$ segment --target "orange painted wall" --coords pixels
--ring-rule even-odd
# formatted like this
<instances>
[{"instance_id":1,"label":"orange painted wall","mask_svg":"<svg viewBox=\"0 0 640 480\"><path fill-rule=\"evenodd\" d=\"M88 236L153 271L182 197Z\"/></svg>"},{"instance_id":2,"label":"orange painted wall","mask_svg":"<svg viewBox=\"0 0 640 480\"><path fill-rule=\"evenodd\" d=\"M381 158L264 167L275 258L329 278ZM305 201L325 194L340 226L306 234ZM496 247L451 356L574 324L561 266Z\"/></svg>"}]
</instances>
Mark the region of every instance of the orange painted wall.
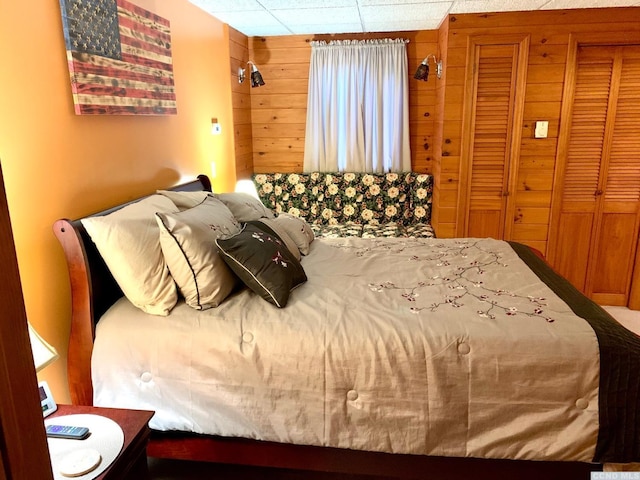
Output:
<instances>
[{"instance_id":1,"label":"orange painted wall","mask_svg":"<svg viewBox=\"0 0 640 480\"><path fill-rule=\"evenodd\" d=\"M75 116L73 107L58 0L33 0L26 2L3 2L0 15L0 153L28 318L40 333L58 349L62 358L39 374L48 381L58 402L69 402L66 380L66 351L69 331L70 297L65 261L52 229L53 222L60 217L79 217L118 202L145 194L201 173L211 173L211 161L216 161L215 191L231 190L235 182L235 169L229 67L229 40L228 27L184 0L133 0L136 4L169 20L171 24L172 49L178 113L174 116ZM211 117L217 117L222 126L222 135L210 135Z\"/></svg>"}]
</instances>

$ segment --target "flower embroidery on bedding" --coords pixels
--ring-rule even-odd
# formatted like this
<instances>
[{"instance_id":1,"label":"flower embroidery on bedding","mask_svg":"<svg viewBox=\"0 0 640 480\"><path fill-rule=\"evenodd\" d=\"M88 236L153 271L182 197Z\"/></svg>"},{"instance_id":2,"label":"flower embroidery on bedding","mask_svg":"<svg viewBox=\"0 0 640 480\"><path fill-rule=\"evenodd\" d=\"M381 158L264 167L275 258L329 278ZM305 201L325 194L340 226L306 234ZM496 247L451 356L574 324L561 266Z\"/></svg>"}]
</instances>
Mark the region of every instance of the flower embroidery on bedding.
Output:
<instances>
[{"instance_id":1,"label":"flower embroidery on bedding","mask_svg":"<svg viewBox=\"0 0 640 480\"><path fill-rule=\"evenodd\" d=\"M528 295L498 287L494 279L500 277L511 267L503 261L501 252L489 249L481 240L458 240L448 243L437 242L429 245L431 252L426 254L421 253L408 255L408 261L422 263L420 271L433 272L414 284L401 284L397 281L373 282L368 284L369 290L375 293L396 292L412 313L435 312L443 308L473 308L477 316L494 320L497 315L516 316L540 319L552 324L555 320L553 314L547 310L549 306L546 297ZM387 242L383 239L375 240L369 243L367 247L347 244L333 244L334 248L351 250L356 257L366 257L377 252L388 251L412 253L417 247L426 245L418 240L409 238L401 242Z\"/></svg>"}]
</instances>

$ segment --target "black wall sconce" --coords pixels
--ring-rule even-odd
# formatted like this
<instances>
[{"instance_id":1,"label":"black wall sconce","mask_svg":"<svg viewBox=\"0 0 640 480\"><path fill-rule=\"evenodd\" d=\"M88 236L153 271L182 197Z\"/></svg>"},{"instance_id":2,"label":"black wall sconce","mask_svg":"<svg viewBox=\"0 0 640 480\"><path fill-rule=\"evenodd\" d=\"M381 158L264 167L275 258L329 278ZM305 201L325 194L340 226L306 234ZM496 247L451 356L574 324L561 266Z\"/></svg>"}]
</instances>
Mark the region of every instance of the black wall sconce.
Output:
<instances>
[{"instance_id":1,"label":"black wall sconce","mask_svg":"<svg viewBox=\"0 0 640 480\"><path fill-rule=\"evenodd\" d=\"M427 81L429 73L429 66L428 61L432 57L436 68L436 76L439 80L442 75L442 60L439 61L434 54L430 54L424 59L418 67L415 74L414 73L414 78L418 80Z\"/></svg>"},{"instance_id":2,"label":"black wall sconce","mask_svg":"<svg viewBox=\"0 0 640 480\"><path fill-rule=\"evenodd\" d=\"M251 87L257 87L265 85L263 78L256 65L252 61L248 61L247 65L251 64L251 70L250 77ZM239 66L238 73L238 79L239 83L243 83L245 79L246 73L246 69Z\"/></svg>"}]
</instances>

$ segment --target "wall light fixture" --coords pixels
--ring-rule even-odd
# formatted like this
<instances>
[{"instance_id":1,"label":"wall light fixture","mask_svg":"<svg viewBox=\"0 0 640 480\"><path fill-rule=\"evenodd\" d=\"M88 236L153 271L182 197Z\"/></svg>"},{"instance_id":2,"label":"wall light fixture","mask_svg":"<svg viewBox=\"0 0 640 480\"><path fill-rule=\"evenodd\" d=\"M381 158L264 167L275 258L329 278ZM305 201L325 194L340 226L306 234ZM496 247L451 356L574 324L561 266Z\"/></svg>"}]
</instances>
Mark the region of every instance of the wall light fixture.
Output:
<instances>
[{"instance_id":1,"label":"wall light fixture","mask_svg":"<svg viewBox=\"0 0 640 480\"><path fill-rule=\"evenodd\" d=\"M433 58L434 64L436 68L436 76L439 80L442 75L442 70L443 66L442 64L442 60L438 60L434 54L431 54L424 58L424 59L418 67L413 77L418 80L427 81L429 73L429 67L428 62L430 58Z\"/></svg>"},{"instance_id":2,"label":"wall light fixture","mask_svg":"<svg viewBox=\"0 0 640 480\"><path fill-rule=\"evenodd\" d=\"M263 78L256 65L252 61L248 61L247 65L251 64L251 71L250 75L251 87L257 87L265 85ZM245 79L246 73L246 69L239 66L238 73L238 79L239 83L243 83Z\"/></svg>"}]
</instances>

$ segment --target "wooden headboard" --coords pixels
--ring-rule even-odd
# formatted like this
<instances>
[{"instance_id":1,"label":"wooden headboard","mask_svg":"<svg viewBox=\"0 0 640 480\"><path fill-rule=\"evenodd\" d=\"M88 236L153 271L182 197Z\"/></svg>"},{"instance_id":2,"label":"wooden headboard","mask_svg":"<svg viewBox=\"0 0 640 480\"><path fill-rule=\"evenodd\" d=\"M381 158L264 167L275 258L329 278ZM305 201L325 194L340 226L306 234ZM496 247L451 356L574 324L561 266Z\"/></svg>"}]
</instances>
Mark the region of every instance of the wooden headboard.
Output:
<instances>
[{"instance_id":1,"label":"wooden headboard","mask_svg":"<svg viewBox=\"0 0 640 480\"><path fill-rule=\"evenodd\" d=\"M69 274L72 301L71 326L68 353L67 368L70 393L73 405L93 405L93 391L91 377L91 358L96 324L101 317L123 294L82 224L82 218L76 220L60 219L54 223L54 232L61 244L66 258ZM199 175L196 180L174 186L166 189L177 191L211 191L211 183L207 175ZM87 216L90 217L107 215L141 199L145 196Z\"/></svg>"}]
</instances>

